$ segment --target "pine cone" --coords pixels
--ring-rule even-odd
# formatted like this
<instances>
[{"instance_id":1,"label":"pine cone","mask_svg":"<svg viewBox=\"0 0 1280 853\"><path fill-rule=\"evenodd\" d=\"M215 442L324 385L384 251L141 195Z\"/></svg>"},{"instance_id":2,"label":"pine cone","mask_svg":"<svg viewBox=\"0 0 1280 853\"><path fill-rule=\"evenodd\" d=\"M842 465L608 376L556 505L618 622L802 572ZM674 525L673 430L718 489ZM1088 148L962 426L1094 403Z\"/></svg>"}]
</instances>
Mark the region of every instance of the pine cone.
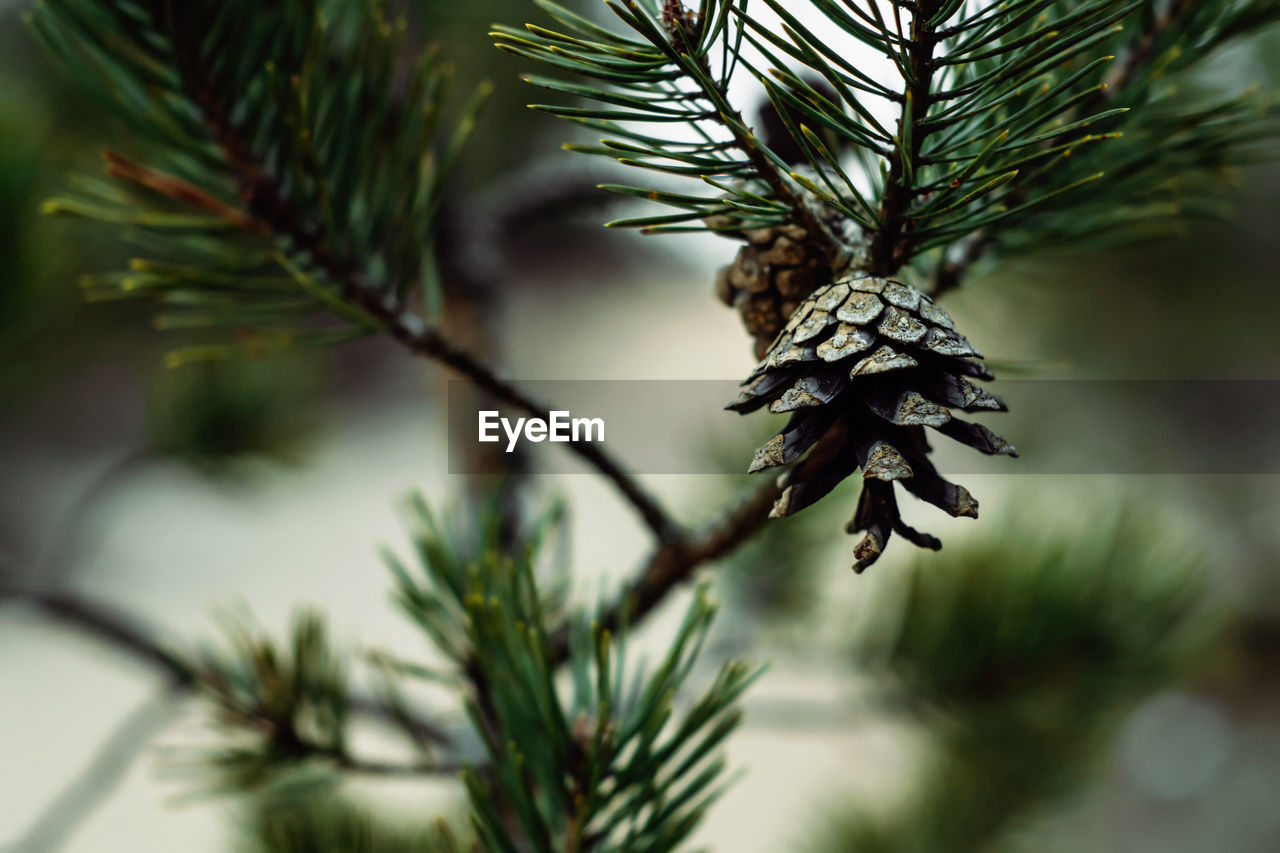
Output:
<instances>
[{"instance_id":1,"label":"pine cone","mask_svg":"<svg viewBox=\"0 0 1280 853\"><path fill-rule=\"evenodd\" d=\"M780 480L784 488L770 515L783 518L813 504L859 468L863 473L863 490L847 532L867 531L854 552L859 573L880 557L893 531L920 547L937 550L942 545L936 538L908 527L900 519L893 483L955 516L977 517L978 502L963 487L943 480L929 460L925 426L987 454L1017 455L1014 447L981 425L954 418L949 407L965 411L1006 410L1004 403L969 380L994 378L965 337L956 332L950 317L918 289L892 280L852 274L816 290L793 312L753 373L746 379L741 396L726 407L744 414L768 405L771 412L792 414L786 427L757 451L749 472L791 464Z\"/></svg>"},{"instance_id":2,"label":"pine cone","mask_svg":"<svg viewBox=\"0 0 1280 853\"><path fill-rule=\"evenodd\" d=\"M725 304L738 310L745 326L755 340L756 358L762 358L784 325L803 299L829 280L830 273L824 258L808 244L804 228L790 224L742 231L748 242L738 253L733 264L722 268L717 275L716 294Z\"/></svg>"}]
</instances>

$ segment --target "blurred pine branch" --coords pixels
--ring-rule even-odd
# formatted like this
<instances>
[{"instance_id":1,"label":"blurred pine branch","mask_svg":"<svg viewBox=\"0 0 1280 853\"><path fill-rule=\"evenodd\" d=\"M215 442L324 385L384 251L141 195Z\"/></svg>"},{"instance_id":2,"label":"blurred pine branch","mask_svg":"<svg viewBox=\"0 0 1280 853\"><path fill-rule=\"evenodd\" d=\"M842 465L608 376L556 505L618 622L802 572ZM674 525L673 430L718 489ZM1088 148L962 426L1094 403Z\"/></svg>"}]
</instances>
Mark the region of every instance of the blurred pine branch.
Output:
<instances>
[{"instance_id":1,"label":"blurred pine branch","mask_svg":"<svg viewBox=\"0 0 1280 853\"><path fill-rule=\"evenodd\" d=\"M1161 523L1136 509L1124 510L1090 527L1061 524L1041 532L1038 541L981 538L964 545L945 562L919 560L901 575L888 577L865 607L851 647L860 670L878 675L894 706L922 721L931 746L908 797L887 815L852 810L831 819L830 837L811 849L914 853L937 850L980 851L1019 849L1019 834L1078 793L1101 759L1122 716L1150 694L1198 674L1221 647L1225 615L1206 594L1205 558Z\"/></svg>"}]
</instances>

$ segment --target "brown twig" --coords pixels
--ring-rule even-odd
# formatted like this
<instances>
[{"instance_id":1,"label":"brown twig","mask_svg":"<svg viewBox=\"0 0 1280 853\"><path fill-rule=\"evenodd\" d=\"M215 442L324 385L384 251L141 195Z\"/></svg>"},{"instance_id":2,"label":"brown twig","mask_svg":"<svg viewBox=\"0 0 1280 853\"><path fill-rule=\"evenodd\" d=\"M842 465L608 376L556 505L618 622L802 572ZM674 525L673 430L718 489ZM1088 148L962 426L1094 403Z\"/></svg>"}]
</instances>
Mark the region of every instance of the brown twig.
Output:
<instances>
[{"instance_id":1,"label":"brown twig","mask_svg":"<svg viewBox=\"0 0 1280 853\"><path fill-rule=\"evenodd\" d=\"M496 400L509 404L539 418L550 419L549 407L498 377L492 370L453 345L434 328L412 314L403 313L387 317L387 328L391 336L413 352L444 365L467 377ZM584 441L570 441L569 446L608 480L636 510L659 541L664 542L676 541L681 534L678 526L665 510L621 464L598 444Z\"/></svg>"},{"instance_id":2,"label":"brown twig","mask_svg":"<svg viewBox=\"0 0 1280 853\"><path fill-rule=\"evenodd\" d=\"M159 632L145 626L141 620L105 605L68 592L9 587L0 590L0 601L9 600L27 605L58 622L104 642L163 675L180 689L193 690L198 686L200 667L159 638ZM383 702L371 697L356 695L349 700L351 710L368 718L410 728L417 739L441 746L451 745L454 739L439 726L419 716L406 718L392 713Z\"/></svg>"},{"instance_id":3,"label":"brown twig","mask_svg":"<svg viewBox=\"0 0 1280 853\"><path fill-rule=\"evenodd\" d=\"M102 152L107 174L125 181L144 187L167 197L180 204L210 213L236 227L261 233L260 226L247 217L243 212L215 197L205 190L188 182L133 161L116 152L107 150Z\"/></svg>"},{"instance_id":4,"label":"brown twig","mask_svg":"<svg viewBox=\"0 0 1280 853\"><path fill-rule=\"evenodd\" d=\"M139 621L112 608L62 591L19 588L0 589L0 602L6 599L26 604L58 622L75 628L102 641L159 672L177 684L194 687L198 669L158 637L157 632L143 627Z\"/></svg>"}]
</instances>

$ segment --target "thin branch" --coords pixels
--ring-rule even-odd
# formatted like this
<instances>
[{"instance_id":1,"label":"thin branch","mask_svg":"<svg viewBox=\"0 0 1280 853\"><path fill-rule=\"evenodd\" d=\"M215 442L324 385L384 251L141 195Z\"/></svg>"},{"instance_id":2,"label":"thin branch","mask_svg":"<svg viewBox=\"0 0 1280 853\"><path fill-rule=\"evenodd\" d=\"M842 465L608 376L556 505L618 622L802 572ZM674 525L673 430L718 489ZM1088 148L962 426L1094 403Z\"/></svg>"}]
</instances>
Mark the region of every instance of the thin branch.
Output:
<instances>
[{"instance_id":1,"label":"thin branch","mask_svg":"<svg viewBox=\"0 0 1280 853\"><path fill-rule=\"evenodd\" d=\"M194 689L198 669L158 638L156 632L142 627L138 621L108 606L96 603L67 592L17 588L0 589L0 601L10 599L32 606L54 620L94 637L140 661L178 684Z\"/></svg>"},{"instance_id":2,"label":"thin branch","mask_svg":"<svg viewBox=\"0 0 1280 853\"><path fill-rule=\"evenodd\" d=\"M22 837L6 849L18 853L46 853L59 849L92 812L101 804L120 782L137 757L164 727L173 720L177 701L187 693L187 683L174 680L163 694L149 697L118 724L82 772L66 786L38 817Z\"/></svg>"},{"instance_id":3,"label":"thin branch","mask_svg":"<svg viewBox=\"0 0 1280 853\"><path fill-rule=\"evenodd\" d=\"M7 599L32 606L58 622L100 640L155 670L183 689L194 691L198 685L199 667L158 639L158 632L143 626L142 621L107 606L69 593L17 588L0 589L0 601ZM401 716L390 711L384 703L373 697L354 695L348 703L353 712L394 725L410 728L415 736L424 742L448 747L454 740L444 729L420 716Z\"/></svg>"},{"instance_id":4,"label":"thin branch","mask_svg":"<svg viewBox=\"0 0 1280 853\"><path fill-rule=\"evenodd\" d=\"M702 90L719 115L720 124L730 132L736 146L748 160L754 170L766 183L775 197L787 205L806 234L806 241L821 252L828 264L834 268L838 265L845 250L818 217L799 193L789 176L785 176L763 148L758 137L748 126L741 112L732 106L728 98L728 80L718 83L705 56L694 59L688 35L679 26L668 23L667 27L676 46L689 52L681 54L684 61L690 63L698 62L699 75L686 69L686 75Z\"/></svg>"},{"instance_id":5,"label":"thin branch","mask_svg":"<svg viewBox=\"0 0 1280 853\"><path fill-rule=\"evenodd\" d=\"M774 195L789 206L806 235L806 241L821 251L829 265L835 266L844 250L826 228L818 219L805 201L795 190L790 180L785 178L763 151L756 137L742 130L746 125L741 112L734 112L734 122L726 123L732 133L738 148L742 151L759 175L766 181Z\"/></svg>"},{"instance_id":6,"label":"thin branch","mask_svg":"<svg viewBox=\"0 0 1280 853\"><path fill-rule=\"evenodd\" d=\"M446 366L467 377L496 400L512 405L538 418L550 419L550 409L511 384L499 378L492 370L446 340L439 332L415 315L403 313L386 317L389 334L411 351ZM636 510L659 542L677 541L681 535L679 527L666 511L616 459L598 444L585 441L570 441L569 446L608 480Z\"/></svg>"}]
</instances>

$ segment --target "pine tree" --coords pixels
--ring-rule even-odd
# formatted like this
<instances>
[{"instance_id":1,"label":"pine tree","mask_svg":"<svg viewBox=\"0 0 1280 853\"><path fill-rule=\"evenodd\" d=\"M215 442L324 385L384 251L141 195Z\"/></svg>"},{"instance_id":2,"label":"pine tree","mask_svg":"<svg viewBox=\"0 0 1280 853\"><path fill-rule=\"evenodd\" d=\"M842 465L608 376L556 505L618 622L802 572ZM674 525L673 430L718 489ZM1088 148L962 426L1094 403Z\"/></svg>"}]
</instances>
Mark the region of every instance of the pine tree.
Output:
<instances>
[{"instance_id":1,"label":"pine tree","mask_svg":"<svg viewBox=\"0 0 1280 853\"><path fill-rule=\"evenodd\" d=\"M545 70L525 78L554 102L536 105L601 139L565 146L664 177L601 189L670 210L608 223L655 233L701 229L744 243L715 288L741 314L760 364L730 408L792 414L789 423L757 453L752 471L786 466L700 529L683 525L610 453L584 441L569 447L616 488L652 532L654 549L632 582L593 608L570 601L554 549L562 511L514 518L507 501L473 502L447 523L418 500L411 509L414 560L389 557L399 604L448 662L439 669L381 654L382 692L364 698L318 616L301 617L286 646L234 623L228 649L182 654L114 636L205 696L233 737L207 761L217 787L262 788L287 777L326 786L345 773L461 773L469 805L468 825L377 841L378 849L669 850L681 847L724 784L722 745L742 718L737 702L760 669L729 661L692 700L680 702L716 607L700 586L679 631L657 666L640 668L626 654L628 632L698 569L731 554L774 517L793 515L860 470L864 484L849 530L865 533L854 554L859 570L877 560L893 532L926 549L942 543L903 524L893 483L955 516L977 516L977 500L934 470L925 427L987 453L1013 455L1009 443L952 412L1003 407L972 381L995 378L938 302L978 265L1051 246L1109 243L1167 233L1181 217L1218 212L1222 171L1271 152L1278 102L1264 91L1222 95L1189 85L1206 60L1280 18L1265 0L1204 3L1109 0L917 0L705 1L607 0L608 20L536 0L538 23L494 27L496 46ZM157 327L199 333L199 342L170 353L169 364L286 352L380 335L469 379L500 403L542 418L551 410L455 342L444 316L450 301L467 298L438 255L449 176L478 130L488 86L452 101L444 52L418 48L406 20L381 3L116 0L40 0L29 20L56 62L137 133L133 149L105 154L106 179L81 176L45 210L102 221L122 230L139 248L128 269L84 278L89 299L150 299ZM416 679L446 684L458 692L480 749L416 709L401 688ZM352 745L354 720L370 716L396 724L417 754L403 765L369 760ZM363 815L328 811L324 833L353 848L376 843ZM761 85L771 107L758 132L731 96L742 77ZM314 849L307 820L273 826L277 849ZM848 59L851 44L885 57L894 73L873 76Z\"/></svg>"}]
</instances>

